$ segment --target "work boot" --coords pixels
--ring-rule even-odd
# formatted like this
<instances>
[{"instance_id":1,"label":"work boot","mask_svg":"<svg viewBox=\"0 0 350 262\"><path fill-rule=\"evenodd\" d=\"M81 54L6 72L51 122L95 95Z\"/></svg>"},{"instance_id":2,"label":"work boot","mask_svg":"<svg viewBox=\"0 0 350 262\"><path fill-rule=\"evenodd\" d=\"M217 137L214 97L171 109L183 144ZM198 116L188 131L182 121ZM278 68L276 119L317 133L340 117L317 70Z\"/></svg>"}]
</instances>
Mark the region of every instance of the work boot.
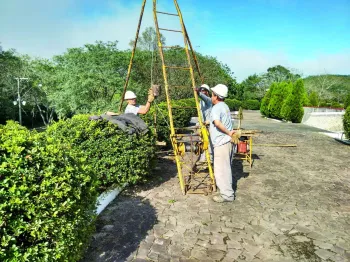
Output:
<instances>
[{"instance_id":1,"label":"work boot","mask_svg":"<svg viewBox=\"0 0 350 262\"><path fill-rule=\"evenodd\" d=\"M232 202L235 200L233 199L234 200L229 200L224 198L220 195L217 195L213 196L213 201L219 203L228 202Z\"/></svg>"}]
</instances>

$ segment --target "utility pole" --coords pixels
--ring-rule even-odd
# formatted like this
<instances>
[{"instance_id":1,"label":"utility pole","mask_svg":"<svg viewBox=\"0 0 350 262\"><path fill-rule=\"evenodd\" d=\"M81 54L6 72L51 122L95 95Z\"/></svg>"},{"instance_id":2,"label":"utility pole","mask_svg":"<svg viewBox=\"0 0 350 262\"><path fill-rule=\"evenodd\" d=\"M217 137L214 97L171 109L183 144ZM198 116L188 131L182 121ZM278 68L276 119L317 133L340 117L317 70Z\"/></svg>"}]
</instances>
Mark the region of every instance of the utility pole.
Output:
<instances>
[{"instance_id":1,"label":"utility pole","mask_svg":"<svg viewBox=\"0 0 350 262\"><path fill-rule=\"evenodd\" d=\"M28 80L28 78L23 78L17 77L19 78L14 78L17 80L18 86L17 84L18 90L18 97L17 101L18 99L19 111L19 122L21 126L22 124L22 116L21 109L22 111L21 107L22 103L20 93L20 80Z\"/></svg>"}]
</instances>

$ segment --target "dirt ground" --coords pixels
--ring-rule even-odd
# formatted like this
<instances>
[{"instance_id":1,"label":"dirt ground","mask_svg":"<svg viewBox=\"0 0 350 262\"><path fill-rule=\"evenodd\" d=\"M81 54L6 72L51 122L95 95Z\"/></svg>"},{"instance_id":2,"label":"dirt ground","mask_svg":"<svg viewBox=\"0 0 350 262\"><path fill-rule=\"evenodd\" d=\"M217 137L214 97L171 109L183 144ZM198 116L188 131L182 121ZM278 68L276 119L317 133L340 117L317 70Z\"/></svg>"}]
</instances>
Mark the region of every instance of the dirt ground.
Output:
<instances>
[{"instance_id":1,"label":"dirt ground","mask_svg":"<svg viewBox=\"0 0 350 262\"><path fill-rule=\"evenodd\" d=\"M350 147L339 143L333 139L319 133L325 131L300 124L285 123L263 118L255 111L244 111L243 128L263 131L253 141L253 151L254 161L252 169L246 162L234 160L234 176L237 182L236 199L233 203L216 204L211 200L211 196L195 195L182 196L178 182L175 163L169 157L163 156L159 158L158 167L154 172L155 178L146 185L128 188L102 212L98 219L97 230L83 261L350 261ZM275 147L259 146L259 144L296 144L298 147Z\"/></svg>"}]
</instances>

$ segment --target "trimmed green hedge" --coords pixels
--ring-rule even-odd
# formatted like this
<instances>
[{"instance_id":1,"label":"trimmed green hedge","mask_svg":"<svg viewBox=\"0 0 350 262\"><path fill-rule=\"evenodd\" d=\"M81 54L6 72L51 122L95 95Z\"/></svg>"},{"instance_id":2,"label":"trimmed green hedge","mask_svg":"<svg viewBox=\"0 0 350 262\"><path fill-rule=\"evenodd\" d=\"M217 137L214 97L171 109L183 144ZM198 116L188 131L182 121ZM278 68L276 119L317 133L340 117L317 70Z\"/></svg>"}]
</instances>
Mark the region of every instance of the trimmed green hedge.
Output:
<instances>
[{"instance_id":1,"label":"trimmed green hedge","mask_svg":"<svg viewBox=\"0 0 350 262\"><path fill-rule=\"evenodd\" d=\"M258 100L252 99L247 100L243 101L242 106L244 109L255 110L259 110L260 108L260 102Z\"/></svg>"},{"instance_id":2,"label":"trimmed green hedge","mask_svg":"<svg viewBox=\"0 0 350 262\"><path fill-rule=\"evenodd\" d=\"M154 105L147 114L142 117L149 126L154 125L154 113L156 110L157 121L156 119L157 137L158 141L165 141L169 145L171 145L170 138L170 132L168 110L166 102L162 102ZM190 121L192 117L198 116L196 108L194 108L196 106L194 99L189 99L173 100L172 103L173 117L174 127L176 128L185 127L189 126ZM177 108L179 107L186 107L184 108ZM193 108L187 108L192 106Z\"/></svg>"},{"instance_id":3,"label":"trimmed green hedge","mask_svg":"<svg viewBox=\"0 0 350 262\"><path fill-rule=\"evenodd\" d=\"M38 133L28 130L13 122L0 127L0 252L0 261L76 261L80 259L83 252L90 240L91 235L94 231L94 222L97 196L101 190L109 187L126 183L135 183L143 179L148 175L154 155L154 138L151 132L144 135L128 135L120 131L117 126L106 121L89 121L87 116L77 116L65 121L60 121L50 126L46 132Z\"/></svg>"},{"instance_id":4,"label":"trimmed green hedge","mask_svg":"<svg viewBox=\"0 0 350 262\"><path fill-rule=\"evenodd\" d=\"M87 159L89 164L97 174L99 182L99 190L102 191L110 187L121 186L126 183L134 183L146 177L152 166L151 160L155 157L155 141L153 133L149 132L143 135L139 134L129 135L125 133L114 124L107 121L89 121L87 115L78 115L64 121L60 121L50 126L46 131L47 135L53 139L65 141L82 152Z\"/></svg>"},{"instance_id":5,"label":"trimmed green hedge","mask_svg":"<svg viewBox=\"0 0 350 262\"><path fill-rule=\"evenodd\" d=\"M228 106L231 112L232 111L238 111L241 106L242 106L242 102L240 100L234 99L225 99L225 102Z\"/></svg>"},{"instance_id":6,"label":"trimmed green hedge","mask_svg":"<svg viewBox=\"0 0 350 262\"><path fill-rule=\"evenodd\" d=\"M346 109L346 110L345 114L343 118L343 122L344 132L348 140L349 138L350 140L350 104Z\"/></svg>"}]
</instances>

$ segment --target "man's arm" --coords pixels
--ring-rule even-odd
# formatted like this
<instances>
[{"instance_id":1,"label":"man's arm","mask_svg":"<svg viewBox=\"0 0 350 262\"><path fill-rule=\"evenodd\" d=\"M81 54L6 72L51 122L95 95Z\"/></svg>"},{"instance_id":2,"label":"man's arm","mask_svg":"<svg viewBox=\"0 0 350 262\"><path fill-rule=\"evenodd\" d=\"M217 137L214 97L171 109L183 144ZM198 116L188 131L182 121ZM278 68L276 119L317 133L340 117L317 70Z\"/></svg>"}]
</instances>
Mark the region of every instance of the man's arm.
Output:
<instances>
[{"instance_id":1,"label":"man's arm","mask_svg":"<svg viewBox=\"0 0 350 262\"><path fill-rule=\"evenodd\" d=\"M139 107L138 114L144 114L148 113L148 112L150 108L151 104L148 100L146 104L147 105L142 106L144 105L142 105Z\"/></svg>"},{"instance_id":2,"label":"man's arm","mask_svg":"<svg viewBox=\"0 0 350 262\"><path fill-rule=\"evenodd\" d=\"M209 105L213 105L212 104L211 98L207 96L200 92L198 94L201 99L205 102L205 104Z\"/></svg>"},{"instance_id":3,"label":"man's arm","mask_svg":"<svg viewBox=\"0 0 350 262\"><path fill-rule=\"evenodd\" d=\"M220 120L214 120L213 122L216 127L222 132L226 134L231 137L235 132L234 130L230 131L224 126Z\"/></svg>"}]
</instances>

